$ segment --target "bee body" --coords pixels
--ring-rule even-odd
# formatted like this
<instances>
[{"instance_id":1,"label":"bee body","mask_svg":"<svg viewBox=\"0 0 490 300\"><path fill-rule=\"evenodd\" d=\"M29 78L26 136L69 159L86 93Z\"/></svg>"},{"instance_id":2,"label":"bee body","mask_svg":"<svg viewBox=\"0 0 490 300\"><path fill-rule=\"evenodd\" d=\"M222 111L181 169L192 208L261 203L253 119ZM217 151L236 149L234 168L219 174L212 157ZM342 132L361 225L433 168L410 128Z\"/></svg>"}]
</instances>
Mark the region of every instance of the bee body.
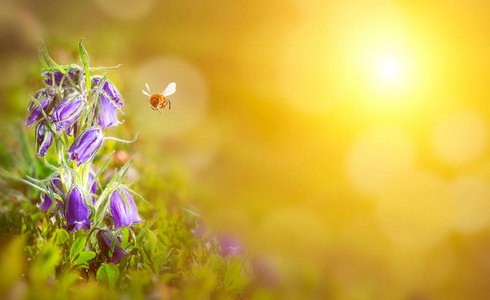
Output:
<instances>
[{"instance_id":1,"label":"bee body","mask_svg":"<svg viewBox=\"0 0 490 300\"><path fill-rule=\"evenodd\" d=\"M148 90L148 92L147 92L143 90L143 93L149 97L149 102L152 109L158 111L159 113L168 106L170 111L171 107L171 103L169 99L166 97L172 95L176 90L176 84L172 82L167 87L162 93L163 94L157 93L155 93L151 94L148 84L146 84L146 86Z\"/></svg>"}]
</instances>

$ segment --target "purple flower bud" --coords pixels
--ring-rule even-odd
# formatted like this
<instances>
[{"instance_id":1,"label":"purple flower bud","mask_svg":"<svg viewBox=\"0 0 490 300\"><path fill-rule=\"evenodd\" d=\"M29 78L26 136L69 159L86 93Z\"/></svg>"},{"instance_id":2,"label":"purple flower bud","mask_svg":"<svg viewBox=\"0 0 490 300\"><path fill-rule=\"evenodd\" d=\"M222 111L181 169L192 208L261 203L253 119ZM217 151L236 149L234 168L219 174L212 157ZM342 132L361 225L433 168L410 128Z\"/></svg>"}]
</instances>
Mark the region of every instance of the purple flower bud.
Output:
<instances>
[{"instance_id":1,"label":"purple flower bud","mask_svg":"<svg viewBox=\"0 0 490 300\"><path fill-rule=\"evenodd\" d=\"M74 187L71 191L69 195L67 203L65 203L65 211L67 223L65 227L68 231L76 232L81 228L86 230L90 229L90 224L91 226L89 215L89 209L86 204L83 196L78 187Z\"/></svg>"},{"instance_id":2,"label":"purple flower bud","mask_svg":"<svg viewBox=\"0 0 490 300\"><path fill-rule=\"evenodd\" d=\"M38 153L38 157L43 157L46 155L47 151L51 144L52 140L52 133L50 129L46 126L44 121L39 123L36 129L36 152Z\"/></svg>"},{"instance_id":3,"label":"purple flower bud","mask_svg":"<svg viewBox=\"0 0 490 300\"><path fill-rule=\"evenodd\" d=\"M33 102L29 105L29 107L30 111L27 119L25 124L27 128L38 120L43 116L41 109L38 105ZM50 112L46 110L49 108L50 100L47 99L40 102L41 106L46 114Z\"/></svg>"},{"instance_id":4,"label":"purple flower bud","mask_svg":"<svg viewBox=\"0 0 490 300\"><path fill-rule=\"evenodd\" d=\"M52 191L54 195L59 195L58 190L62 193L62 197L66 196L65 195L64 190L61 184L61 182L59 178L54 178L56 179L51 180L50 184L47 188L47 189ZM49 194L42 193L41 196L42 204L38 206L41 210L42 212L46 212L51 206L52 204L52 200L53 200ZM59 200L57 200L59 207L61 208L60 211L62 213L64 209L63 208L63 203ZM53 212L56 210L54 209L51 211Z\"/></svg>"},{"instance_id":5,"label":"purple flower bud","mask_svg":"<svg viewBox=\"0 0 490 300\"><path fill-rule=\"evenodd\" d=\"M114 102L120 107L124 105L122 98L118 90L117 89L111 82L107 80L104 85L103 89ZM102 80L99 78L93 78L93 80L95 84L100 84L98 83Z\"/></svg>"},{"instance_id":6,"label":"purple flower bud","mask_svg":"<svg viewBox=\"0 0 490 300\"><path fill-rule=\"evenodd\" d=\"M53 86L53 76L54 78L56 87L57 86L59 86L63 78L64 74L58 71L54 71L54 77L50 72L46 71L41 74L41 75L47 77L44 79L44 83L49 84L47 85ZM73 79L75 78L75 73L70 71L67 76L66 75L63 82L63 86L69 85L69 81L68 76Z\"/></svg>"},{"instance_id":7,"label":"purple flower bud","mask_svg":"<svg viewBox=\"0 0 490 300\"><path fill-rule=\"evenodd\" d=\"M142 222L142 220L139 215L136 205L132 196L127 190L123 188L119 188L112 193L110 200L110 206L112 217L113 215L114 223L116 229L125 226L130 226L130 225Z\"/></svg>"},{"instance_id":8,"label":"purple flower bud","mask_svg":"<svg viewBox=\"0 0 490 300\"><path fill-rule=\"evenodd\" d=\"M51 118L52 122L56 124L56 130L61 131L67 127L72 125L78 118L82 112L84 108L84 103L83 99L81 95L75 95L70 97L64 101L58 106L54 110Z\"/></svg>"},{"instance_id":9,"label":"purple flower bud","mask_svg":"<svg viewBox=\"0 0 490 300\"><path fill-rule=\"evenodd\" d=\"M221 250L220 253L223 257L227 258L241 253L242 244L235 238L232 236L227 235L223 235L220 239Z\"/></svg>"},{"instance_id":10,"label":"purple flower bud","mask_svg":"<svg viewBox=\"0 0 490 300\"><path fill-rule=\"evenodd\" d=\"M70 148L67 152L70 156L69 161L77 160L77 165L83 164L88 161L92 157L93 157L100 147L102 143L104 135L100 127L93 127L85 130L73 143Z\"/></svg>"},{"instance_id":11,"label":"purple flower bud","mask_svg":"<svg viewBox=\"0 0 490 300\"><path fill-rule=\"evenodd\" d=\"M110 254L111 244L114 237L109 231L100 230L97 235L98 244L101 252L108 261L113 263L118 264L127 253L122 250L120 246L119 238L116 238L115 244L112 255L111 257Z\"/></svg>"}]
</instances>

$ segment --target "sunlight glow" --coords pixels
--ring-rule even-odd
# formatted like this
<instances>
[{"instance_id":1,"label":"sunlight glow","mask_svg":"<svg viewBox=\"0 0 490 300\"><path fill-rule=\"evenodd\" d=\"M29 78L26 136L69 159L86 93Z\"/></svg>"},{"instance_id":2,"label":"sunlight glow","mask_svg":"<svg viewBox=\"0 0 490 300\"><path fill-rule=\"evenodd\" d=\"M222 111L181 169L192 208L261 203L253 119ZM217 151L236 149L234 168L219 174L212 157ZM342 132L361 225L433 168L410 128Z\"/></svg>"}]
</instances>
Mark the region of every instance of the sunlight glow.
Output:
<instances>
[{"instance_id":1,"label":"sunlight glow","mask_svg":"<svg viewBox=\"0 0 490 300\"><path fill-rule=\"evenodd\" d=\"M404 73L404 69L401 61L393 57L384 57L379 63L378 70L378 74L380 78L383 83L396 83L402 80Z\"/></svg>"}]
</instances>

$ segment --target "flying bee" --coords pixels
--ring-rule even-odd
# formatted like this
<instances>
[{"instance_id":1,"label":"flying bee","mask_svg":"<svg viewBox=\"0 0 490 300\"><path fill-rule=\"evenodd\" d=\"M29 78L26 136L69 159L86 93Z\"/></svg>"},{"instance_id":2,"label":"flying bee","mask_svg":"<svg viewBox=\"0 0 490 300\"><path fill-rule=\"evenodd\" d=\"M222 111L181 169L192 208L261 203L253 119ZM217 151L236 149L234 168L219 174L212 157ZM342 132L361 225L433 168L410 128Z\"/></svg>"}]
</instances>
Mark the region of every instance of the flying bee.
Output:
<instances>
[{"instance_id":1,"label":"flying bee","mask_svg":"<svg viewBox=\"0 0 490 300\"><path fill-rule=\"evenodd\" d=\"M161 110L166 109L164 108L168 105L170 111L171 107L171 103L169 99L167 97L175 93L176 89L176 85L175 82L171 82L166 88L162 93L163 94L157 93L152 94L148 85L147 83L146 85L148 92L142 90L143 94L151 98L148 100L150 104L152 109L158 111L161 115Z\"/></svg>"}]
</instances>

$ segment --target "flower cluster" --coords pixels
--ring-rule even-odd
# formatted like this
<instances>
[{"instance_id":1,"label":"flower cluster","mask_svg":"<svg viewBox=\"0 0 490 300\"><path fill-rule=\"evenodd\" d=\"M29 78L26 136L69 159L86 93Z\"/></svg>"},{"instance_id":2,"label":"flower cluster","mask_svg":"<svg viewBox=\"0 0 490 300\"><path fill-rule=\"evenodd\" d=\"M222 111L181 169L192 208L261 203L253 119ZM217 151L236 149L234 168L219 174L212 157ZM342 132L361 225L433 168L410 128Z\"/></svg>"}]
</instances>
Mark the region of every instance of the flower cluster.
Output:
<instances>
[{"instance_id":1,"label":"flower cluster","mask_svg":"<svg viewBox=\"0 0 490 300\"><path fill-rule=\"evenodd\" d=\"M96 75L90 74L95 70L99 71L105 68L89 68L86 51L80 42L80 56L84 66L72 65L60 66L50 58L45 50L41 50L41 58L44 68L41 74L44 78L44 86L35 93L28 106L28 116L24 125L35 127L37 157L46 157L49 151L54 151L58 166L50 166L56 171L43 181L44 187L38 188L42 191L40 208L43 212L55 215L63 228L69 232L84 230L86 236L96 233L95 243L88 246L94 249L98 248L101 255L108 261L118 263L126 253L119 245L119 228L143 222L139 214L130 188L124 184L125 175L130 167L132 159L125 165L103 189L98 178L106 164L96 174L91 166L106 137L104 133L105 128L116 126L122 123L117 116L124 104L123 98L114 84L105 75Z\"/></svg>"}]
</instances>

